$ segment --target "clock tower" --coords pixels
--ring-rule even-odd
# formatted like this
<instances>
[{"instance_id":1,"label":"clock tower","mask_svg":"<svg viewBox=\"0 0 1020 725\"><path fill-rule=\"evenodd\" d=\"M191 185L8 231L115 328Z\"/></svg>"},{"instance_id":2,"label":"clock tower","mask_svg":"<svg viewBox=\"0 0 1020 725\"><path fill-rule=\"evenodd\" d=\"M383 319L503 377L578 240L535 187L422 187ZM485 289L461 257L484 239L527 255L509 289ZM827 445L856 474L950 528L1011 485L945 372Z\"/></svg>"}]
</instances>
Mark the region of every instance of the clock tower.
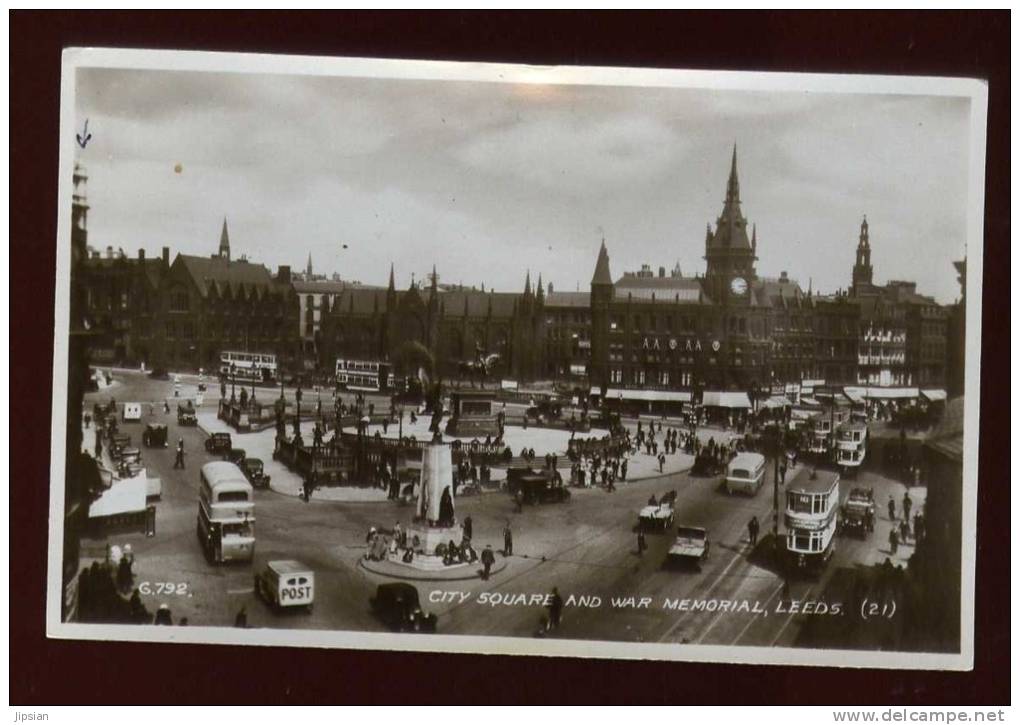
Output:
<instances>
[{"instance_id":1,"label":"clock tower","mask_svg":"<svg viewBox=\"0 0 1020 725\"><path fill-rule=\"evenodd\" d=\"M709 224L706 232L705 253L706 266L705 291L712 301L718 303L741 302L749 299L750 286L756 277L755 267L756 255L756 231L753 227L749 239L746 220L741 212L737 168L736 144L734 145L729 178L722 212L717 220L715 232Z\"/></svg>"}]
</instances>

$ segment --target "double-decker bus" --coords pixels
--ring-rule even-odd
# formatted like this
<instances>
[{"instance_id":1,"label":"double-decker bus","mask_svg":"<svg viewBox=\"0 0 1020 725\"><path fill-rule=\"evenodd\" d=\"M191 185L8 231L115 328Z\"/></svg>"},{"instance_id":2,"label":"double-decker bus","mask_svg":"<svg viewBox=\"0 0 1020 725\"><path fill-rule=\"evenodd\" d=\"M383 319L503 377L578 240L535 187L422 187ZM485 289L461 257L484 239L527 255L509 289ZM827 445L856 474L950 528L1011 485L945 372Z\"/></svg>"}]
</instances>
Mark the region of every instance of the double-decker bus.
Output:
<instances>
[{"instance_id":1,"label":"double-decker bus","mask_svg":"<svg viewBox=\"0 0 1020 725\"><path fill-rule=\"evenodd\" d=\"M377 361L348 359L338 358L336 364L336 380L341 389L346 389L364 391L381 391L389 389L391 384L390 364Z\"/></svg>"},{"instance_id":2,"label":"double-decker bus","mask_svg":"<svg viewBox=\"0 0 1020 725\"><path fill-rule=\"evenodd\" d=\"M801 568L813 568L823 565L833 553L838 520L839 502L839 474L833 471L810 470L805 465L786 486L786 500L784 521L786 550L794 565Z\"/></svg>"},{"instance_id":3,"label":"double-decker bus","mask_svg":"<svg viewBox=\"0 0 1020 725\"><path fill-rule=\"evenodd\" d=\"M836 430L835 441L835 456L834 461L838 466L851 470L855 470L863 464L867 450L868 430L866 422L859 420L851 420L838 426Z\"/></svg>"},{"instance_id":4,"label":"double-decker bus","mask_svg":"<svg viewBox=\"0 0 1020 725\"><path fill-rule=\"evenodd\" d=\"M271 383L277 379L277 366L276 355L269 353L224 351L220 356L220 374L229 380L231 376L238 381Z\"/></svg>"},{"instance_id":5,"label":"double-decker bus","mask_svg":"<svg viewBox=\"0 0 1020 725\"><path fill-rule=\"evenodd\" d=\"M254 523L255 524L253 488L236 464L224 461L206 463L201 469L197 531L198 538L208 559L217 563L229 561L251 561L254 553L255 539Z\"/></svg>"}]
</instances>

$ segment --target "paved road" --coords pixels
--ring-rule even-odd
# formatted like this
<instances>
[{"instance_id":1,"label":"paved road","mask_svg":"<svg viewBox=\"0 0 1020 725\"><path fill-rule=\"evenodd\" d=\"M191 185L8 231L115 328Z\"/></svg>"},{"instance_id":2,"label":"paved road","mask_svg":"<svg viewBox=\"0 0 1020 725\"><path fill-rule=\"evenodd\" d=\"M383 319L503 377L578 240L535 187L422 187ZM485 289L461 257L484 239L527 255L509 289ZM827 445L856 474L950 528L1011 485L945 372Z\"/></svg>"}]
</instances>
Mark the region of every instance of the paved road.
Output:
<instances>
[{"instance_id":1,"label":"paved road","mask_svg":"<svg viewBox=\"0 0 1020 725\"><path fill-rule=\"evenodd\" d=\"M569 601L556 637L675 643L785 645L793 643L805 616L780 611L783 580L768 567L767 549L772 518L772 476L754 497L728 496L716 480L681 473L622 484L614 494L597 489L575 490L570 503L528 507L518 515L506 495L490 494L457 499L458 518L473 517L475 542L502 550L502 527L509 520L514 530L514 552L505 570L488 582L416 583L428 609L438 614L443 633L535 636L546 613L540 600L556 586L564 597L588 597L584 602ZM109 543L131 543L136 553L137 582L185 584L180 593L146 596L150 610L166 601L176 617L187 616L191 625L229 625L243 606L251 626L372 630L382 629L368 610L368 599L382 579L357 565L365 550L365 533L370 525L388 528L396 521L409 523L411 508L390 502L372 503L305 502L269 491L256 491L256 561L253 565L215 566L205 562L195 534L199 467L208 460L200 429L177 427L175 410L167 417L157 408L154 419L169 424L171 447L143 450L144 464L163 480L163 498L157 506L157 535L149 540L139 535L113 536ZM664 565L673 534L648 534L644 556L637 555L635 526L637 513L651 495L677 490L677 523L707 527L713 551L701 568L673 569ZM253 596L252 575L259 563L276 558L298 558L315 569L317 589L314 612L278 615ZM836 556L819 580L791 581L788 599L807 602L821 597L830 573L840 566L881 560L890 523L880 517L876 532L870 540L839 539ZM154 381L139 375L117 374L119 385L87 397L89 409L93 400L161 400L172 395L173 383ZM753 611L678 611L664 606L666 600L726 601ZM891 495L902 497L903 487L875 474L863 473L857 483L875 487L880 506ZM753 556L745 525L753 515L761 521L763 540ZM173 444L183 436L187 453L186 471L173 470ZM86 550L100 556L106 542L86 542ZM141 425L124 423L123 429L140 438ZM910 490L917 506L921 506L924 491ZM900 548L899 561L910 555L910 548ZM195 381L183 380L184 396Z\"/></svg>"}]
</instances>

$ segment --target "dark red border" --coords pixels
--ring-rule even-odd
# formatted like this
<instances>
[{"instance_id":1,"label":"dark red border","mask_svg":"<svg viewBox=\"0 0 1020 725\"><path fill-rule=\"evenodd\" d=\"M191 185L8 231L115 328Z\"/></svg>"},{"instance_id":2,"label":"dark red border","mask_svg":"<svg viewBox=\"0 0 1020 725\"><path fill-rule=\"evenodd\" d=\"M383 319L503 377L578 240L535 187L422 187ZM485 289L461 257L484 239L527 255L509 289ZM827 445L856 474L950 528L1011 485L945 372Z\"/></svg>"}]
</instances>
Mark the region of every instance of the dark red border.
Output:
<instances>
[{"instance_id":1,"label":"dark red border","mask_svg":"<svg viewBox=\"0 0 1020 725\"><path fill-rule=\"evenodd\" d=\"M1010 43L1009 12L699 13L227 13L11 12L11 153L11 540L10 699L17 703L167 703L516 702L964 704L1009 703L1009 382L1008 329ZM981 466L978 536L976 663L971 673L930 673L359 652L47 641L44 636L53 300L55 258L60 52L67 46L114 46L568 64L974 76L989 81ZM392 679L396 673L436 673L436 679L420 675Z\"/></svg>"}]
</instances>

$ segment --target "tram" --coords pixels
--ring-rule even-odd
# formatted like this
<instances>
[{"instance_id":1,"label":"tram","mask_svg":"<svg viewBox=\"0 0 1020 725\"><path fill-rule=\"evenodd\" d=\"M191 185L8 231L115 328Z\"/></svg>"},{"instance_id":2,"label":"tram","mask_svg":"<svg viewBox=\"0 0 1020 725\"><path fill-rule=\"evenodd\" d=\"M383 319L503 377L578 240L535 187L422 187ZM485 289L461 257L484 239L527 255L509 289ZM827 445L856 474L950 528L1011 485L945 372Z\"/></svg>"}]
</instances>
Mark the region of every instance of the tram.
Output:
<instances>
[{"instance_id":1,"label":"tram","mask_svg":"<svg viewBox=\"0 0 1020 725\"><path fill-rule=\"evenodd\" d=\"M233 375L233 379L239 382L250 382L273 383L277 378L277 363L276 354L248 352L225 351L220 354L220 375L229 380Z\"/></svg>"},{"instance_id":2,"label":"tram","mask_svg":"<svg viewBox=\"0 0 1020 725\"><path fill-rule=\"evenodd\" d=\"M391 376L389 363L369 360L359 360L338 358L336 362L336 380L341 389L375 392L387 390L391 387Z\"/></svg>"},{"instance_id":3,"label":"tram","mask_svg":"<svg viewBox=\"0 0 1020 725\"><path fill-rule=\"evenodd\" d=\"M833 471L811 470L806 466L800 469L794 479L787 484L784 522L786 550L792 564L799 569L817 569L826 563L834 551L839 508L839 474Z\"/></svg>"},{"instance_id":4,"label":"tram","mask_svg":"<svg viewBox=\"0 0 1020 725\"><path fill-rule=\"evenodd\" d=\"M841 425L836 429L835 440L835 457L834 462L843 469L849 471L856 471L863 464L867 452L868 430L867 425L864 421L852 420Z\"/></svg>"}]
</instances>

